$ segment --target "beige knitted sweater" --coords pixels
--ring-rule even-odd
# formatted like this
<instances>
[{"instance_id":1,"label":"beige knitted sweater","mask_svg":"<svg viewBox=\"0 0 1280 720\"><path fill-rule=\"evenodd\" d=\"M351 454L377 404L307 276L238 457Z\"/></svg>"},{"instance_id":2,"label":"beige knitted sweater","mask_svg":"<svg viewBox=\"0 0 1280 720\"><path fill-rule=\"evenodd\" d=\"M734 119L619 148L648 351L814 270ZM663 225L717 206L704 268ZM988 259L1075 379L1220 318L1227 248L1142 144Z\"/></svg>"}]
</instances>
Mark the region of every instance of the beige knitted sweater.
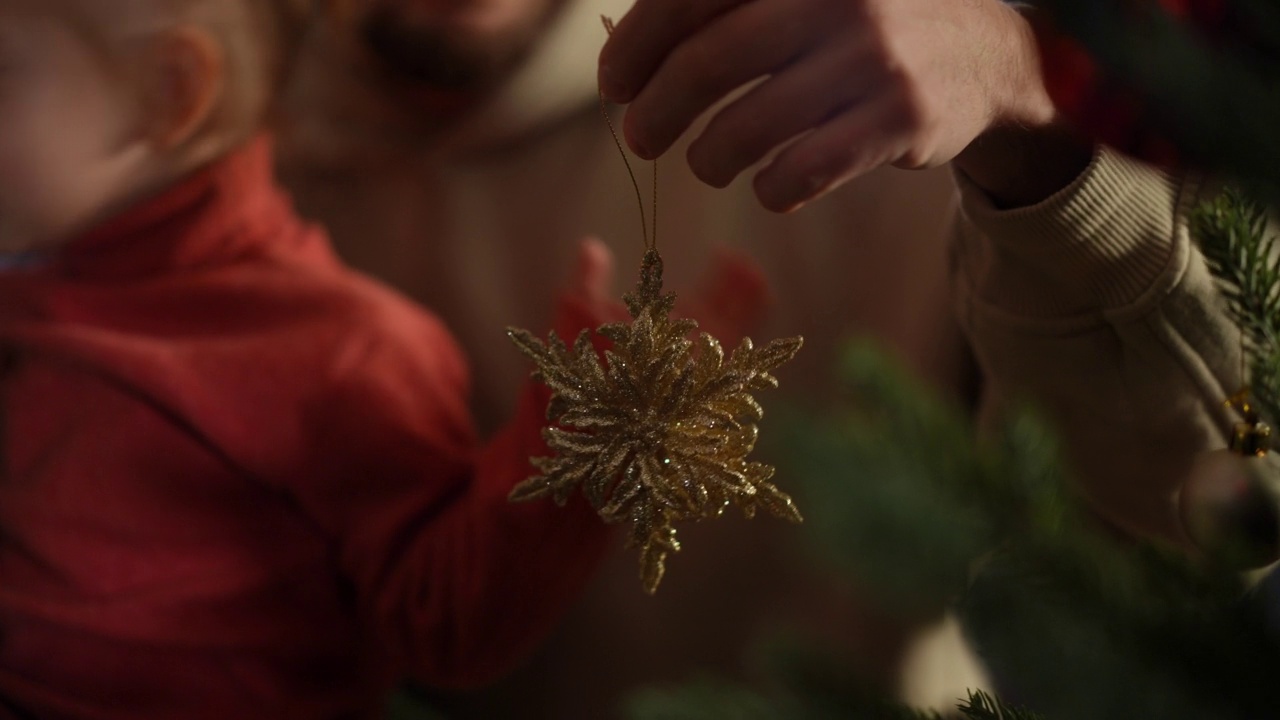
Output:
<instances>
[{"instance_id":1,"label":"beige knitted sweater","mask_svg":"<svg viewBox=\"0 0 1280 720\"><path fill-rule=\"evenodd\" d=\"M1172 177L1105 149L1097 153L1090 168L1070 186L1036 207L997 211L980 191L961 180L964 210L956 247L957 309L985 377L984 413L990 416L1011 399L1031 400L1051 416L1064 439L1074 476L1099 514L1129 533L1185 543L1177 518L1177 492L1193 455L1224 446L1231 419L1222 402L1240 386L1240 335L1228 318L1204 260L1188 233L1188 213L1209 191L1191 176Z\"/></svg>"}]
</instances>

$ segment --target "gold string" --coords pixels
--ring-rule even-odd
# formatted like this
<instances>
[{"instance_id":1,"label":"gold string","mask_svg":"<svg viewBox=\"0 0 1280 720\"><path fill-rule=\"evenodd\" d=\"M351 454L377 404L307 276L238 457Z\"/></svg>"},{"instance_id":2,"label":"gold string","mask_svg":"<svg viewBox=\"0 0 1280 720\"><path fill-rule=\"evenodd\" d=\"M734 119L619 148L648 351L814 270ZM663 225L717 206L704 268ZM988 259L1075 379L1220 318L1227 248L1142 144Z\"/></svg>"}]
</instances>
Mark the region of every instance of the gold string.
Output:
<instances>
[{"instance_id":1,"label":"gold string","mask_svg":"<svg viewBox=\"0 0 1280 720\"><path fill-rule=\"evenodd\" d=\"M649 249L656 251L657 245L658 215L658 162L656 158L652 162L653 190L653 195L651 213L651 219L652 229Z\"/></svg>"},{"instance_id":2,"label":"gold string","mask_svg":"<svg viewBox=\"0 0 1280 720\"><path fill-rule=\"evenodd\" d=\"M622 142L613 124L603 92L599 91L599 96L601 113L606 123L624 163L635 192L639 208L642 227L642 240L646 251L656 249L658 194L658 181L657 160L653 160L653 190L652 213L653 229L651 235L639 183ZM602 15L601 19L607 33L611 35L614 29L614 24L611 18Z\"/></svg>"},{"instance_id":3,"label":"gold string","mask_svg":"<svg viewBox=\"0 0 1280 720\"><path fill-rule=\"evenodd\" d=\"M605 120L619 152L624 162L626 169L634 188L639 208L642 227L642 239L646 250L652 249L649 243L649 234L642 194L632 166L619 137L612 123L604 96L601 92L600 97L601 113Z\"/></svg>"}]
</instances>

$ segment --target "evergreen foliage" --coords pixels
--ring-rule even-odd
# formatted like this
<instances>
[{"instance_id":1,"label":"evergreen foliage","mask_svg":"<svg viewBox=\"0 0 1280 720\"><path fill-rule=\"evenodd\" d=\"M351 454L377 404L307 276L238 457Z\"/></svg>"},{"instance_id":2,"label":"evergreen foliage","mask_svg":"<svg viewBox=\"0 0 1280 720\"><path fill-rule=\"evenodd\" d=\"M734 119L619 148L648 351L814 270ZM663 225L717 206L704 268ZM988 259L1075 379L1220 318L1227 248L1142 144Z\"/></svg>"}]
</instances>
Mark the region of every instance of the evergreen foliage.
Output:
<instances>
[{"instance_id":1,"label":"evergreen foliage","mask_svg":"<svg viewBox=\"0 0 1280 720\"><path fill-rule=\"evenodd\" d=\"M809 509L808 530L827 560L890 605L916 612L950 605L960 610L968 635L1001 685L1031 711L977 691L957 706L958 717L991 720L1203 720L1250 720L1280 716L1280 653L1274 581L1248 591L1237 576L1221 568L1196 564L1163 548L1125 543L1094 527L1064 478L1051 435L1032 413L1016 412L991 439L980 443L964 413L931 399L877 353L856 347L843 364L850 396L846 411L822 418L795 414L783 424L787 476L801 479L800 501ZM1106 70L1132 87L1190 160L1239 181L1260 204L1231 189L1192 214L1192 230L1247 342L1253 398L1273 423L1280 419L1280 248L1267 231L1267 207L1280 205L1280 6L1272 0L1231 0L1232 42L1167 16L1156 2L1131 3L1112 0L1040 0L1034 4L1083 43ZM746 690L728 683L648 693L629 708L634 720L696 720L726 718L868 718L930 720L939 717L867 697L850 679L814 671L811 662L784 654L760 689Z\"/></svg>"},{"instance_id":2,"label":"evergreen foliage","mask_svg":"<svg viewBox=\"0 0 1280 720\"><path fill-rule=\"evenodd\" d=\"M1169 550L1124 544L1097 529L1068 488L1050 432L1031 413L1016 413L990 441L979 443L966 415L933 399L883 356L862 346L848 352L843 368L850 397L846 409L831 417L791 417L783 447L809 513L810 533L829 561L893 606L925 611L951 601L958 607L972 642L1003 687L1012 688L1039 716L978 692L956 707L961 717L1058 720L1237 719L1268 717L1280 706L1280 651L1257 598L1247 598L1236 575L1210 567L1196 567ZM630 708L634 720L717 720L721 718L858 718L927 720L936 717L865 695L855 682L801 653L781 653L761 690L711 684L649 694Z\"/></svg>"},{"instance_id":3,"label":"evergreen foliage","mask_svg":"<svg viewBox=\"0 0 1280 720\"><path fill-rule=\"evenodd\" d=\"M1263 206L1230 187L1215 199L1201 206L1193 213L1191 231L1197 240L1213 274L1218 278L1232 317L1245 335L1253 395L1263 412L1273 423L1280 418L1280 330L1280 258L1276 238L1267 232L1268 214Z\"/></svg>"},{"instance_id":4,"label":"evergreen foliage","mask_svg":"<svg viewBox=\"0 0 1280 720\"><path fill-rule=\"evenodd\" d=\"M1001 700L982 691L974 691L970 693L968 701L961 704L959 708L963 716L969 720L1041 720L1038 715L1022 708L1007 705Z\"/></svg>"}]
</instances>

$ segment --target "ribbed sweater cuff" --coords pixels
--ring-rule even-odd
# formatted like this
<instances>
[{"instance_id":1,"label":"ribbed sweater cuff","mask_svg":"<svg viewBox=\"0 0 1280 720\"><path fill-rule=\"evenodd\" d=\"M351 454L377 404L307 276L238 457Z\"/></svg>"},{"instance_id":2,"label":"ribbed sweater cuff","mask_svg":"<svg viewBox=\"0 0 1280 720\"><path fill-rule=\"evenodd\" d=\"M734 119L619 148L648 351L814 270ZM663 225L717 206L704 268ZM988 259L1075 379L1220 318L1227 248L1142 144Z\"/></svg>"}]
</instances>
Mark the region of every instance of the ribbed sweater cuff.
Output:
<instances>
[{"instance_id":1,"label":"ribbed sweater cuff","mask_svg":"<svg viewBox=\"0 0 1280 720\"><path fill-rule=\"evenodd\" d=\"M985 193L957 172L965 216L979 232L977 240L988 245L982 253L990 263L980 295L1011 313L1039 315L1079 311L1090 307L1107 311L1130 305L1155 283L1168 266L1174 248L1178 189L1168 175L1104 147L1099 149L1090 165L1072 184L1037 205L1007 210L997 209ZM1008 282L1012 278L1020 278L1037 277L1047 282Z\"/></svg>"}]
</instances>

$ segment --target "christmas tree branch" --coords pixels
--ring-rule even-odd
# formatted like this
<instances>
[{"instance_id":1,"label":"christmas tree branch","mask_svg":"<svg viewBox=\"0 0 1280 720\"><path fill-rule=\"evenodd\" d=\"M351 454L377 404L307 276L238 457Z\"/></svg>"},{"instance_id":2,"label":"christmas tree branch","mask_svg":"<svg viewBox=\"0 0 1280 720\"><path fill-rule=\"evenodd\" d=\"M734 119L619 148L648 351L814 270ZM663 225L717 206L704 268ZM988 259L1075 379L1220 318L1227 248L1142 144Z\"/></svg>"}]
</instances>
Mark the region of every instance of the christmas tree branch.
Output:
<instances>
[{"instance_id":1,"label":"christmas tree branch","mask_svg":"<svg viewBox=\"0 0 1280 720\"><path fill-rule=\"evenodd\" d=\"M1265 208L1237 191L1230 189L1196 209L1191 218L1191 232L1199 243L1211 271L1219 281L1231 315L1243 334L1250 367L1251 383L1255 400L1272 422L1280 418L1280 254L1276 238L1267 233L1267 214Z\"/></svg>"},{"instance_id":2,"label":"christmas tree branch","mask_svg":"<svg viewBox=\"0 0 1280 720\"><path fill-rule=\"evenodd\" d=\"M1068 486L1051 432L1030 413L1014 414L992 442L978 444L970 420L932 399L881 356L861 348L850 353L845 369L854 396L850 411L824 421L793 422L787 454L792 472L800 472L813 535L841 565L893 607L920 608L958 596L967 631L995 675L1034 700L1035 709L1055 718L1249 718L1280 703L1269 674L1280 670L1280 656L1256 613L1240 608L1241 585L1232 574L1193 566L1172 552L1120 544L1096 527ZM982 558L981 571L973 575L974 562Z\"/></svg>"},{"instance_id":3,"label":"christmas tree branch","mask_svg":"<svg viewBox=\"0 0 1280 720\"><path fill-rule=\"evenodd\" d=\"M1071 492L1050 432L1029 413L1014 414L990 442L978 443L970 418L934 399L881 354L863 347L849 351L844 365L851 403L832 417L788 417L780 451L810 513L806 527L824 554L883 606L933 614L954 601L971 642L997 681L1019 689L1020 697L1044 717L1074 719L1242 720L1268 716L1280 703L1280 651L1260 609L1244 601L1238 577L1220 569L1191 565L1177 552L1119 542L1098 527ZM935 720L938 716L858 694L856 684L794 652L772 666L768 690L668 694L637 717L646 720L714 720L731 717L865 718L869 720ZM957 708L963 717L990 720L1033 720L1037 716L976 691Z\"/></svg>"},{"instance_id":4,"label":"christmas tree branch","mask_svg":"<svg viewBox=\"0 0 1280 720\"><path fill-rule=\"evenodd\" d=\"M979 690L970 692L968 700L959 705L959 709L964 718L971 720L1043 720L1040 716L1023 708L1008 705L998 698Z\"/></svg>"}]
</instances>

